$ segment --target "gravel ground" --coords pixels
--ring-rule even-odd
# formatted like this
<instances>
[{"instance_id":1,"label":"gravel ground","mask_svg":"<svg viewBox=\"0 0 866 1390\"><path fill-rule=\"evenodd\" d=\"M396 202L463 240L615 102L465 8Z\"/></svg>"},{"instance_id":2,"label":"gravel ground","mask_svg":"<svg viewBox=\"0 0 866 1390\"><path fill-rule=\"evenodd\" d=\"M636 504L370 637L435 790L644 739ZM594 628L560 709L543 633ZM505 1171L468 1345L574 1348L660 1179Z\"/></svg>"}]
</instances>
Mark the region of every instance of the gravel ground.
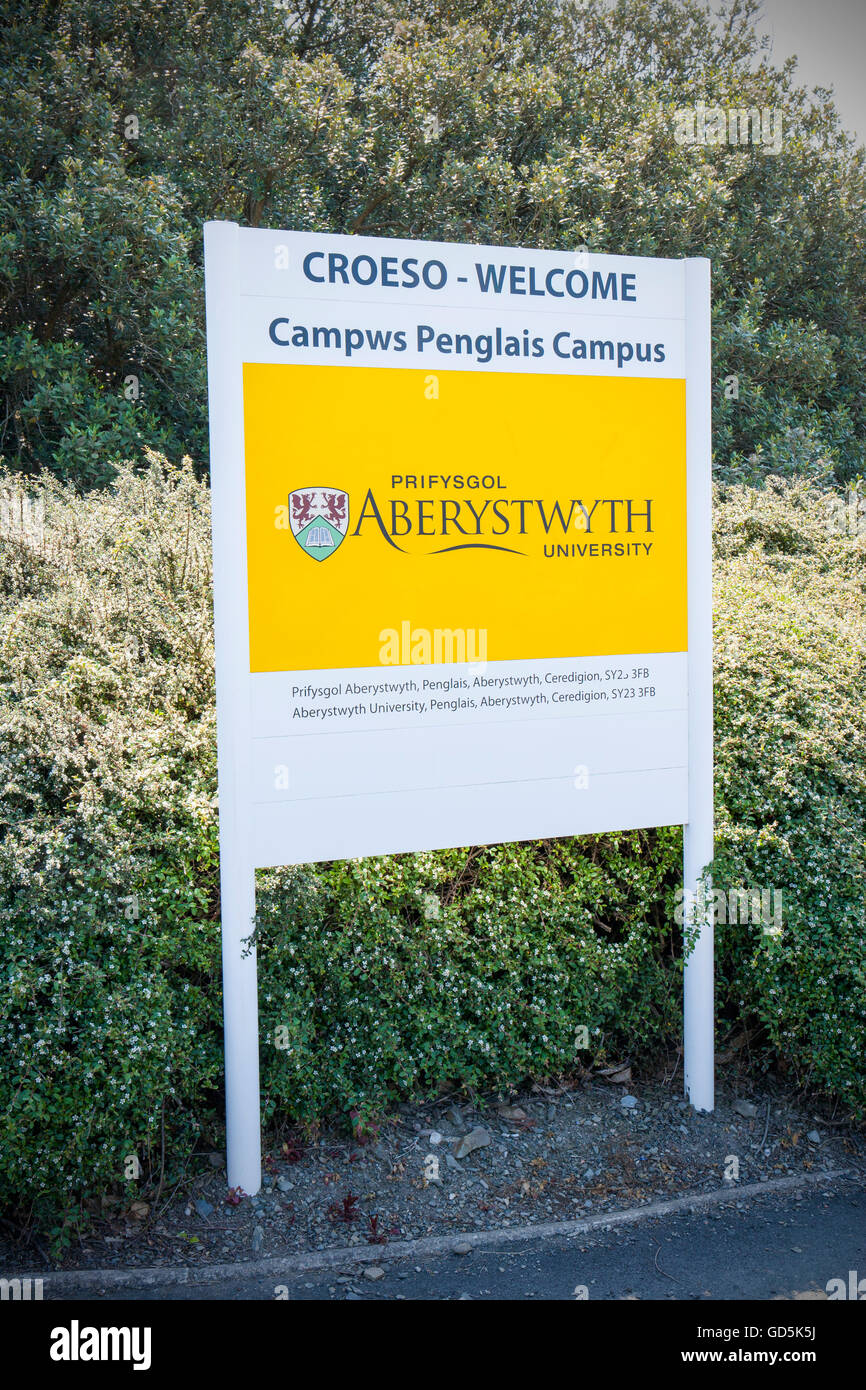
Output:
<instances>
[{"instance_id":1,"label":"gravel ground","mask_svg":"<svg viewBox=\"0 0 866 1390\"><path fill-rule=\"evenodd\" d=\"M62 1262L61 1268L102 1268L240 1261L271 1255L571 1219L635 1206L665 1197L693 1194L805 1172L843 1168L866 1176L866 1138L861 1131L829 1123L778 1090L720 1093L714 1114L696 1114L670 1086L594 1079L563 1089L534 1087L531 1093L402 1106L363 1144L326 1132L311 1141L293 1135L266 1155L264 1188L255 1198L228 1193L222 1155L202 1154L191 1160L186 1181L156 1202L143 1190L116 1219L102 1223ZM0 1249L3 1267L39 1267L38 1248L25 1252L8 1244Z\"/></svg>"}]
</instances>

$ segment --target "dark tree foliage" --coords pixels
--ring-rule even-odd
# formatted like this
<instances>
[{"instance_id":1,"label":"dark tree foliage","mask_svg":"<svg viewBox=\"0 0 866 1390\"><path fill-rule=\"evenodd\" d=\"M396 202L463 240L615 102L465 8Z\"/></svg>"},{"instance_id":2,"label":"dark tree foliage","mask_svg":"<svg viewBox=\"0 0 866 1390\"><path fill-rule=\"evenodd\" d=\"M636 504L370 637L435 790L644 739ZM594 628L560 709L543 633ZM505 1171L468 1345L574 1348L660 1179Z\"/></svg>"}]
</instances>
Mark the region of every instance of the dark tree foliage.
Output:
<instances>
[{"instance_id":1,"label":"dark tree foliage","mask_svg":"<svg viewBox=\"0 0 866 1390\"><path fill-rule=\"evenodd\" d=\"M866 166L863 151L842 131L828 94L798 88L793 63L774 69L756 37L757 0L727 0L717 15L694 0L466 0L433 0L421 7L397 0L117 0L37 0L5 5L0 40L0 383L0 448L10 466L30 475L46 468L84 488L111 480L118 459L139 459L145 445L207 465L200 224L211 217L253 225L436 238L666 256L709 255L714 260L717 466L720 478L759 481L769 472L843 481L861 472L864 429L863 361L866 344ZM677 143L677 110L700 102L727 108L771 108L782 116L782 148ZM739 399L726 399L724 378L737 375Z\"/></svg>"}]
</instances>

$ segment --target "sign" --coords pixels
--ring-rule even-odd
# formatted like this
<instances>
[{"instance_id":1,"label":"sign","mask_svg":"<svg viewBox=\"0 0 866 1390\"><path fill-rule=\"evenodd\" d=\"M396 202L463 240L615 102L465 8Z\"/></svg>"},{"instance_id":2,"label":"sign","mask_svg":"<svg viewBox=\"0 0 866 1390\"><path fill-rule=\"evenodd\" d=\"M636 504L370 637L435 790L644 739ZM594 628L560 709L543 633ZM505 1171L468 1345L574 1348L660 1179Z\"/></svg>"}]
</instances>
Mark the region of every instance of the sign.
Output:
<instances>
[{"instance_id":1,"label":"sign","mask_svg":"<svg viewBox=\"0 0 866 1390\"><path fill-rule=\"evenodd\" d=\"M686 831L686 889L696 889L712 855L710 582L709 263L247 229L214 222L205 227L228 1077L230 1031L242 1038L245 1105L255 1070L255 961L237 956L254 914L254 868L452 846L684 824ZM712 943L705 923L687 969L686 1039L704 1109L712 1106Z\"/></svg>"}]
</instances>

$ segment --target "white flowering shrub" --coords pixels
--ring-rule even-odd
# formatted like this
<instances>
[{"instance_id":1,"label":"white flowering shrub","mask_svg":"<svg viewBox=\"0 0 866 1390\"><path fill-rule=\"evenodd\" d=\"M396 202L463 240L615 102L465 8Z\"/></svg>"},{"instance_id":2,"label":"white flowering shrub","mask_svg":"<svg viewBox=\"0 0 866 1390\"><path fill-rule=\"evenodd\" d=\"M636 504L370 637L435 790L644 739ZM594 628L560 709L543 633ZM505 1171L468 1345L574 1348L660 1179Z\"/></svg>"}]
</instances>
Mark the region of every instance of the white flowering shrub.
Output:
<instances>
[{"instance_id":1,"label":"white flowering shrub","mask_svg":"<svg viewBox=\"0 0 866 1390\"><path fill-rule=\"evenodd\" d=\"M168 475L155 458L144 475L122 469L114 493L81 498L49 481L38 490L45 514L27 527L9 523L15 509L7 507L0 547L0 1045L0 1189L8 1202L43 1213L65 1212L68 1225L86 1194L122 1194L125 1156L138 1154L144 1179L161 1176L164 1136L170 1158L195 1137L220 1068L219 934L215 900L214 724L209 576L209 495L186 466ZM63 1222L53 1233L62 1245Z\"/></svg>"},{"instance_id":2,"label":"white flowering shrub","mask_svg":"<svg viewBox=\"0 0 866 1390\"><path fill-rule=\"evenodd\" d=\"M188 468L151 455L143 472L124 466L111 490L83 497L49 479L31 490L38 507L0 515L0 1201L48 1226L59 1245L81 1210L98 1199L130 1200L124 1160L136 1153L143 1173L137 1191L170 1178L203 1131L215 1143L221 1066L215 742L208 489ZM639 1066L679 1034L681 934L672 910L681 870L681 832L665 830L389 857L259 874L258 890L264 1116L304 1120L354 1114L355 1124L401 1098L460 1084L482 1087L565 1073L627 1052ZM776 481L761 492L738 486L717 497L716 626L717 883L724 887L771 887L783 893L783 931L775 936L752 924L718 926L719 1026L746 1025L756 1063L788 1066L796 1079L863 1116L866 733L864 726L864 540L805 483Z\"/></svg>"},{"instance_id":3,"label":"white flowering shrub","mask_svg":"<svg viewBox=\"0 0 866 1390\"><path fill-rule=\"evenodd\" d=\"M762 925L724 924L719 930L720 997L727 1015L761 1025L765 1056L791 1068L799 1081L832 1094L860 1118L866 1113L866 540L866 526L855 508L837 506L803 482L776 478L762 492L738 486L719 496L715 537L717 839L716 880L723 888L765 886L781 891L781 932L765 932Z\"/></svg>"}]
</instances>

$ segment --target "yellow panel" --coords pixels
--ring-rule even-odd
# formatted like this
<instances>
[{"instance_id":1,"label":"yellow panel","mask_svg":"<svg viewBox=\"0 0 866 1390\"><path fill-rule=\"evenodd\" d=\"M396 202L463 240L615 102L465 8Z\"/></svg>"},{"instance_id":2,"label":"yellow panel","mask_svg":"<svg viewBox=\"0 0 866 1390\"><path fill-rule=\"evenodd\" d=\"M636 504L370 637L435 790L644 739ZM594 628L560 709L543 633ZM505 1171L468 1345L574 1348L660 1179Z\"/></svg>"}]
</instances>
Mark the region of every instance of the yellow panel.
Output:
<instances>
[{"instance_id":1,"label":"yellow panel","mask_svg":"<svg viewBox=\"0 0 866 1390\"><path fill-rule=\"evenodd\" d=\"M251 668L253 672L378 666L386 632L485 631L487 661L687 650L686 548L685 382L678 380L474 372L293 365L247 364L244 368L247 524ZM344 540L321 562L307 555L287 524L290 492L305 487L348 492L349 522ZM433 487L412 487L392 479L434 475ZM467 480L487 477L493 487L470 487Z\"/></svg>"}]
</instances>

